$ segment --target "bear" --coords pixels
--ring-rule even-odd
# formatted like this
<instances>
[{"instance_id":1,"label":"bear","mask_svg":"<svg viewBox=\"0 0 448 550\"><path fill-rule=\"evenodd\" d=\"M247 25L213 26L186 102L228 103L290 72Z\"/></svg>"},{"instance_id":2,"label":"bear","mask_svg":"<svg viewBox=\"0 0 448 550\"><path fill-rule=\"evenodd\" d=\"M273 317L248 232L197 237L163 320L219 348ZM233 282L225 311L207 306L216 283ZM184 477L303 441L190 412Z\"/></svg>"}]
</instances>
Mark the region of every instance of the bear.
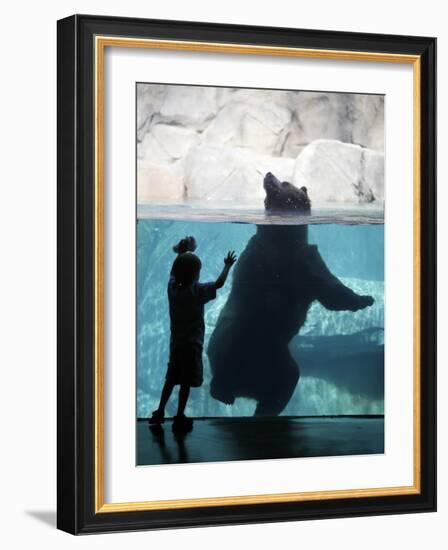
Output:
<instances>
[{"instance_id":1,"label":"bear","mask_svg":"<svg viewBox=\"0 0 448 550\"><path fill-rule=\"evenodd\" d=\"M258 224L257 229L238 259L229 296L219 315L215 328L210 338L207 350L211 371L210 393L213 398L231 406L237 396L256 400L255 416L279 416L292 396L300 377L299 366L292 356L288 347L291 340L303 327L310 306L316 300L329 310L345 310L356 311L372 305L374 301L371 296L359 295L346 286L329 271L316 246L308 243L308 231L307 218L311 212L311 203L306 187L299 188L288 182L278 180L270 171L263 178L263 185L266 196L264 202L266 216L280 214L285 217L285 225Z\"/></svg>"}]
</instances>

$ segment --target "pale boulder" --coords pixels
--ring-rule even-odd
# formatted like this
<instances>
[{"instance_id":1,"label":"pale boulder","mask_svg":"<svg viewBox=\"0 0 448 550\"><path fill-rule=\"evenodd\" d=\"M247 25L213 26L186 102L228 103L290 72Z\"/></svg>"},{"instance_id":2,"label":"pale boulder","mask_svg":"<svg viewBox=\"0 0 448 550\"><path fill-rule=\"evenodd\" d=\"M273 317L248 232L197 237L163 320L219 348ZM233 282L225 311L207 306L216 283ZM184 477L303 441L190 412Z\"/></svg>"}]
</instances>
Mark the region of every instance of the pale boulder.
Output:
<instances>
[{"instance_id":1,"label":"pale boulder","mask_svg":"<svg viewBox=\"0 0 448 550\"><path fill-rule=\"evenodd\" d=\"M364 158L365 164L364 168L365 172L368 176L368 183L377 202L383 202L385 198L384 189L384 154L378 152L370 149L364 149Z\"/></svg>"},{"instance_id":2,"label":"pale boulder","mask_svg":"<svg viewBox=\"0 0 448 550\"><path fill-rule=\"evenodd\" d=\"M168 152L159 142L151 131L146 133L141 143L137 143L137 156L138 160L162 166L172 164L173 159Z\"/></svg>"},{"instance_id":3,"label":"pale boulder","mask_svg":"<svg viewBox=\"0 0 448 550\"><path fill-rule=\"evenodd\" d=\"M380 152L384 152L384 96L371 96L360 94L353 95L355 107L354 110L355 119L353 123L351 137L352 142Z\"/></svg>"},{"instance_id":4,"label":"pale boulder","mask_svg":"<svg viewBox=\"0 0 448 550\"><path fill-rule=\"evenodd\" d=\"M190 86L166 86L166 93L158 114L158 120L167 123L173 123L194 129L201 130L205 128L218 111L217 94L217 88L212 87Z\"/></svg>"},{"instance_id":5,"label":"pale boulder","mask_svg":"<svg viewBox=\"0 0 448 550\"><path fill-rule=\"evenodd\" d=\"M363 148L357 145L349 144L334 140L316 140L306 147L297 158L294 168L292 183L298 186L305 185L308 189L308 193L314 205L321 203L357 203L382 202L384 195L384 154Z\"/></svg>"},{"instance_id":6,"label":"pale boulder","mask_svg":"<svg viewBox=\"0 0 448 550\"><path fill-rule=\"evenodd\" d=\"M190 148L198 142L199 136L197 132L193 130L166 124L155 124L145 136L142 142L138 144L138 158L154 163L161 164L169 164L184 157Z\"/></svg>"},{"instance_id":7,"label":"pale boulder","mask_svg":"<svg viewBox=\"0 0 448 550\"><path fill-rule=\"evenodd\" d=\"M256 154L241 148L216 146L200 146L191 150L183 163L184 173L184 183L186 198L195 200L220 201L261 204L264 198L263 179L265 174L271 170L279 179L291 180L294 166L294 160Z\"/></svg>"},{"instance_id":8,"label":"pale boulder","mask_svg":"<svg viewBox=\"0 0 448 550\"><path fill-rule=\"evenodd\" d=\"M212 145L221 145L251 149L255 152L270 155L278 155L285 129L289 124L291 117L291 111L279 102L264 102L254 100L253 94L249 94L245 99L234 100L231 96L205 131L203 135L203 142Z\"/></svg>"},{"instance_id":9,"label":"pale boulder","mask_svg":"<svg viewBox=\"0 0 448 550\"><path fill-rule=\"evenodd\" d=\"M137 110L137 141L141 142L144 138L155 118L159 112L165 99L167 87L164 85L151 84L151 85L140 83L137 86L137 100L136 104Z\"/></svg>"},{"instance_id":10,"label":"pale boulder","mask_svg":"<svg viewBox=\"0 0 448 550\"><path fill-rule=\"evenodd\" d=\"M290 155L299 151L301 147L317 139L332 139L355 144L383 152L384 140L384 96L369 96L361 94L330 93L320 92L300 92L289 96L289 106L293 114L293 124L289 130L290 134L284 154Z\"/></svg>"},{"instance_id":11,"label":"pale boulder","mask_svg":"<svg viewBox=\"0 0 448 550\"><path fill-rule=\"evenodd\" d=\"M342 94L331 94L316 92L308 92L306 93L299 93L294 96L290 96L291 108L295 115L300 133L300 138L302 143L307 143L323 137L327 139L337 139L343 141L348 141L348 132L345 127L350 123L347 119L347 106Z\"/></svg>"},{"instance_id":12,"label":"pale boulder","mask_svg":"<svg viewBox=\"0 0 448 550\"><path fill-rule=\"evenodd\" d=\"M182 201L184 193L182 172L177 165L171 166L161 166L150 162L139 160L137 164L137 202L141 204L152 201Z\"/></svg>"}]
</instances>

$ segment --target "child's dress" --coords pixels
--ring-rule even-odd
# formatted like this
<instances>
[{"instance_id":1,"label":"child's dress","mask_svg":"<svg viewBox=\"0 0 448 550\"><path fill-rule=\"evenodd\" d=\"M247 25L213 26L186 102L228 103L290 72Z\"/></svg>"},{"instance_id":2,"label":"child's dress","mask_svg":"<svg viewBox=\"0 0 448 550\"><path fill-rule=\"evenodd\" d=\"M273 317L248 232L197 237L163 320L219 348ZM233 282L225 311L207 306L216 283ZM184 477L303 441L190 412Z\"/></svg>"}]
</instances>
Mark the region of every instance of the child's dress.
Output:
<instances>
[{"instance_id":1,"label":"child's dress","mask_svg":"<svg viewBox=\"0 0 448 550\"><path fill-rule=\"evenodd\" d=\"M174 385L178 384L196 387L201 386L203 381L203 369L202 356L205 330L204 315L204 304L216 298L216 283L203 283L195 282L191 285L185 286L176 284L174 277L171 277L168 284L168 295L171 326L170 353L166 379Z\"/></svg>"}]
</instances>

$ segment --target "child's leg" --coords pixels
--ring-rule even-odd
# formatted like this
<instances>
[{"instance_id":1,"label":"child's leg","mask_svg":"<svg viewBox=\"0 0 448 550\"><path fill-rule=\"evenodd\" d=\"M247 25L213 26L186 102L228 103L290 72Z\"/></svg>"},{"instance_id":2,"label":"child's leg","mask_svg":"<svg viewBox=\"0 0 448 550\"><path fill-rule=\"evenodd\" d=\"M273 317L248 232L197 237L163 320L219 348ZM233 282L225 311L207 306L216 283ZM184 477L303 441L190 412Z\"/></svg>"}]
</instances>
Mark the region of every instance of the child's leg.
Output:
<instances>
[{"instance_id":1,"label":"child's leg","mask_svg":"<svg viewBox=\"0 0 448 550\"><path fill-rule=\"evenodd\" d=\"M174 385L171 381L166 380L162 390L161 395L160 401L158 409L153 412L152 415L148 422L152 425L159 425L164 422L164 418L165 408L169 398L170 398Z\"/></svg>"},{"instance_id":2,"label":"child's leg","mask_svg":"<svg viewBox=\"0 0 448 550\"><path fill-rule=\"evenodd\" d=\"M192 430L193 424L193 419L185 417L184 413L185 409L188 399L190 391L190 386L186 384L181 384L179 392L179 398L177 415L174 419L172 428L174 433L186 433Z\"/></svg>"},{"instance_id":3,"label":"child's leg","mask_svg":"<svg viewBox=\"0 0 448 550\"><path fill-rule=\"evenodd\" d=\"M188 385L182 384L180 387L179 393L179 397L178 406L177 416L182 416L184 413L185 409L189 396L190 390L190 386Z\"/></svg>"},{"instance_id":4,"label":"child's leg","mask_svg":"<svg viewBox=\"0 0 448 550\"><path fill-rule=\"evenodd\" d=\"M174 387L173 383L167 380L166 380L162 390L160 401L158 409L159 413L160 413L164 414L166 405L170 397Z\"/></svg>"}]
</instances>

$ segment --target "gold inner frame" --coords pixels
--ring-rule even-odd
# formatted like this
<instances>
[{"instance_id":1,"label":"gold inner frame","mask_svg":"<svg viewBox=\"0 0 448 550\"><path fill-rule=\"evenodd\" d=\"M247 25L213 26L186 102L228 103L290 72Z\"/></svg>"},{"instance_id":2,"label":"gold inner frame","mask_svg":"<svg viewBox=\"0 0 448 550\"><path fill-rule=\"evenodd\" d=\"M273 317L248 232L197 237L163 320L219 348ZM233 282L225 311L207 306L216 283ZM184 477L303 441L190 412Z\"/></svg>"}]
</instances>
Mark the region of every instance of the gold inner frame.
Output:
<instances>
[{"instance_id":1,"label":"gold inner frame","mask_svg":"<svg viewBox=\"0 0 448 550\"><path fill-rule=\"evenodd\" d=\"M420 138L421 104L420 94L421 82L421 56L337 50L312 49L204 42L127 38L111 36L96 36L94 48L95 64L95 244L95 278L95 355L94 359L95 381L95 504L95 513L120 512L267 503L292 502L401 495L419 494L421 489L421 461L420 452L421 434L420 415L421 401L420 372L421 368L420 359L420 268L421 225L420 212L420 177L421 151ZM413 485L409 486L269 494L136 502L108 503L104 502L104 56L106 47L141 48L188 51L278 56L340 60L398 63L413 64L413 70L413 292L414 306L413 345L413 460Z\"/></svg>"}]
</instances>

